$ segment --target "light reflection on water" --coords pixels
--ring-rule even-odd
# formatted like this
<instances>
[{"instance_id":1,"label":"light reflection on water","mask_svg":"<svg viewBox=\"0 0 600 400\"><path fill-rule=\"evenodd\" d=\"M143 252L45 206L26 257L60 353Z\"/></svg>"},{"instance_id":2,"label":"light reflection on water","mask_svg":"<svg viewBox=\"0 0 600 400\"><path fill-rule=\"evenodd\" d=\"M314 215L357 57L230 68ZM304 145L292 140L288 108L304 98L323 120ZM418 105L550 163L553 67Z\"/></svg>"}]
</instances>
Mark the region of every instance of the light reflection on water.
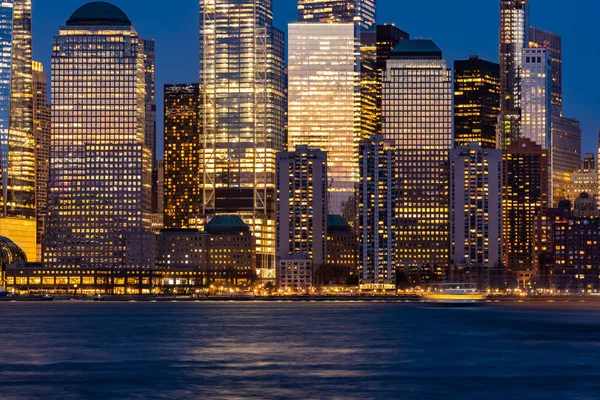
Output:
<instances>
[{"instance_id":1,"label":"light reflection on water","mask_svg":"<svg viewBox=\"0 0 600 400\"><path fill-rule=\"evenodd\" d=\"M251 398L266 399L433 399L448 398L475 399L540 398L597 399L600 388L600 314L594 309L579 311L574 309L550 310L495 306L476 309L429 309L417 304L377 303L137 303L0 303L0 398L5 399L231 399Z\"/></svg>"}]
</instances>

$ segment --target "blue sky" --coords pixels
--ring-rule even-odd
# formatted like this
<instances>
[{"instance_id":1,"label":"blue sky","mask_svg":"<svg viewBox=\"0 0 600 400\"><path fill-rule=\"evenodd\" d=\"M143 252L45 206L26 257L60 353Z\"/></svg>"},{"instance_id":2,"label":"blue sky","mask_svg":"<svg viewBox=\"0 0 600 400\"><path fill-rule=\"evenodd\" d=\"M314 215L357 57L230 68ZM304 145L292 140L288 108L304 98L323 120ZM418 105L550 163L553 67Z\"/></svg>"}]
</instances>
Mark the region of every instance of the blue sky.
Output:
<instances>
[{"instance_id":1,"label":"blue sky","mask_svg":"<svg viewBox=\"0 0 600 400\"><path fill-rule=\"evenodd\" d=\"M597 145L597 131L600 127L600 50L597 23L600 19L600 2L596 0L578 0L567 3L563 0L530 0L532 25L561 34L563 38L563 79L564 113L566 117L579 119L582 123L584 139L582 146L582 152L595 152ZM414 37L431 38L439 45L450 65L454 59L463 59L473 54L497 62L499 11L499 0L422 0L418 1L400 0L378 0L378 23L394 23ZM181 83L197 81L198 73L198 0L112 0L112 3L123 9L133 22L136 29L143 37L156 39L157 55L157 91L159 95L159 109L162 101L160 94L165 83ZM52 38L74 10L88 1L82 0L33 0L34 57L43 63L48 71L52 47ZM285 30L287 23L296 21L296 0L273 0L275 11L275 25Z\"/></svg>"}]
</instances>

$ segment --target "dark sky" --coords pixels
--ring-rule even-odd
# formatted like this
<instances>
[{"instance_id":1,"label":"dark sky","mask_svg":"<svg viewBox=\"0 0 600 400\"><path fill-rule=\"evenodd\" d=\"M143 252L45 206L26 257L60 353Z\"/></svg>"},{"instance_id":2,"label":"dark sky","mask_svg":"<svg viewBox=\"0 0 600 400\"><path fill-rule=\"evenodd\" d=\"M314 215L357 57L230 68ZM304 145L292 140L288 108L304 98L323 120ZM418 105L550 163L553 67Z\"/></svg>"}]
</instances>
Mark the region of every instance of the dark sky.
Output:
<instances>
[{"instance_id":1,"label":"dark sky","mask_svg":"<svg viewBox=\"0 0 600 400\"><path fill-rule=\"evenodd\" d=\"M597 145L597 131L600 127L600 58L599 35L597 24L600 19L600 1L596 0L530 0L532 25L561 34L563 38L563 76L564 116L579 119L582 123L584 139L581 152L595 152ZM431 38L439 45L450 64L456 59L464 59L473 53L487 59L497 61L499 10L499 0L422 0L418 1L402 0L378 0L378 23L394 23L413 37ZM156 38L157 58L157 86L159 110L162 99L160 95L164 83L183 83L197 81L198 73L198 0L113 0L112 2L124 10L133 22L136 29L143 38ZM34 57L43 63L48 71L52 47L52 37L75 9L88 1L82 0L33 0ZM296 0L273 0L275 9L275 25L285 30L287 23L296 21ZM162 125L159 121L159 132Z\"/></svg>"}]
</instances>

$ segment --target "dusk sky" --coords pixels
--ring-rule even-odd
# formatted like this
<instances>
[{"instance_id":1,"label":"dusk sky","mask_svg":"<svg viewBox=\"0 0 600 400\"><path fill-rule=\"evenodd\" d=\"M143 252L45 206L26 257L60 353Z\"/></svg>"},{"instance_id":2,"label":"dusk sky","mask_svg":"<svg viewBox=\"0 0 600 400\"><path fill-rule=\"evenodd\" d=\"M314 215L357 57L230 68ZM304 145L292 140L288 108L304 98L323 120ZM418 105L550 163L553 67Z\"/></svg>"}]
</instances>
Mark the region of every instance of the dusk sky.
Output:
<instances>
[{"instance_id":1,"label":"dusk sky","mask_svg":"<svg viewBox=\"0 0 600 400\"><path fill-rule=\"evenodd\" d=\"M563 36L563 78L564 116L581 120L584 139L581 152L596 152L597 132L600 127L600 58L597 23L600 18L600 3L596 0L578 0L568 4L563 0L531 0L531 25L558 33ZM394 23L413 37L432 38L443 51L450 68L454 59L464 59L473 54L492 61L498 62L499 0L455 0L451 2L444 0L407 1L403 0L378 0L378 23ZM157 66L157 102L160 114L162 114L162 87L166 83L182 83L198 81L198 0L113 0L112 3L123 9L133 22L135 28L143 38L156 38ZM43 62L49 73L53 37L75 9L89 1L82 0L33 0L34 58ZM285 30L287 23L296 21L296 0L274 0L275 26ZM159 115L158 130L162 131L162 116Z\"/></svg>"}]
</instances>

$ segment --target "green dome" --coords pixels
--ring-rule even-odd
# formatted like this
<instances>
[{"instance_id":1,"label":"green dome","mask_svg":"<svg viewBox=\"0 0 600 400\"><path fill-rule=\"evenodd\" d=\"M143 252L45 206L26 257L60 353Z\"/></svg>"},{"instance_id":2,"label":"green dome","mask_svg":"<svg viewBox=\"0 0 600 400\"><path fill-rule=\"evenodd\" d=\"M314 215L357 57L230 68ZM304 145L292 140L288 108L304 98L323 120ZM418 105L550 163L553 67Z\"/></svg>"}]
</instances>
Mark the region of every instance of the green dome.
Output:
<instances>
[{"instance_id":1,"label":"green dome","mask_svg":"<svg viewBox=\"0 0 600 400\"><path fill-rule=\"evenodd\" d=\"M131 26L132 24L126 14L119 8L112 4L105 2L91 2L80 7L70 17L66 24L68 26Z\"/></svg>"},{"instance_id":2,"label":"green dome","mask_svg":"<svg viewBox=\"0 0 600 400\"><path fill-rule=\"evenodd\" d=\"M223 234L243 232L249 232L249 227L245 224L241 218L235 215L224 215L222 216L218 216L213 218L210 222L205 225L205 231L210 234Z\"/></svg>"}]
</instances>

